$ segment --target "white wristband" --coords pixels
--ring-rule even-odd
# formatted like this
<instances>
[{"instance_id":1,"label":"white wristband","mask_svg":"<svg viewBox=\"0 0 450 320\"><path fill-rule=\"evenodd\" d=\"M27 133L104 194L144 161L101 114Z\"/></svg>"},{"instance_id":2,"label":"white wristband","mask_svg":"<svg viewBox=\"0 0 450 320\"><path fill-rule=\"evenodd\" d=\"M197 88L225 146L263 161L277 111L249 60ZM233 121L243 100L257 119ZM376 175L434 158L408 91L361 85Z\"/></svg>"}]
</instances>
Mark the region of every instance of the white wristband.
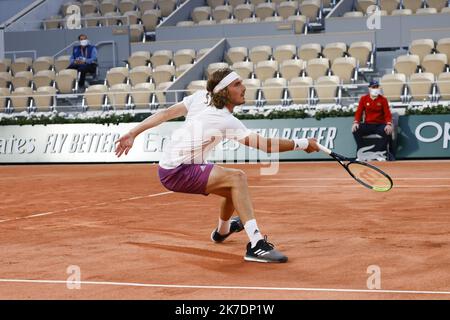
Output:
<instances>
[{"instance_id":1,"label":"white wristband","mask_svg":"<svg viewBox=\"0 0 450 320\"><path fill-rule=\"evenodd\" d=\"M294 143L295 143L294 150L304 150L308 148L309 144L309 143L308 139L304 138L300 138L302 139L293 139Z\"/></svg>"}]
</instances>

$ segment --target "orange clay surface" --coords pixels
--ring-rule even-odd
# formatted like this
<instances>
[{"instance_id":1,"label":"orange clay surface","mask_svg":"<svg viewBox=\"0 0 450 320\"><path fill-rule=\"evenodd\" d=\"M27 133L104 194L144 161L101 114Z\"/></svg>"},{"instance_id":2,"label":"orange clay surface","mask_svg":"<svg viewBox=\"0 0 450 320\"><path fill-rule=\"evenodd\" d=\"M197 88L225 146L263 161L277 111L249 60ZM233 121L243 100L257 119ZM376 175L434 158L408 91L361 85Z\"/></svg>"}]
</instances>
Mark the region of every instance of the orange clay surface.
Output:
<instances>
[{"instance_id":1,"label":"orange clay surface","mask_svg":"<svg viewBox=\"0 0 450 320\"><path fill-rule=\"evenodd\" d=\"M0 166L1 181L0 224L0 299L411 299L450 299L450 279L450 161L376 163L393 177L395 186L390 192L378 193L367 189L354 182L337 162L281 163L278 175L260 176L260 164L229 165L246 171L258 223L261 230L290 260L285 264L265 264L244 262L243 257L248 239L244 231L233 235L221 244L211 243L210 234L217 224L220 198L212 195L208 196L170 193L159 183L155 164L73 165L40 165ZM399 290L403 292L367 292L368 268L371 264L381 267L381 290ZM66 283L68 266L78 266L81 271L81 288L69 290ZM413 293L404 291L430 291L442 293ZM38 280L42 282L22 282L22 280Z\"/></svg>"}]
</instances>

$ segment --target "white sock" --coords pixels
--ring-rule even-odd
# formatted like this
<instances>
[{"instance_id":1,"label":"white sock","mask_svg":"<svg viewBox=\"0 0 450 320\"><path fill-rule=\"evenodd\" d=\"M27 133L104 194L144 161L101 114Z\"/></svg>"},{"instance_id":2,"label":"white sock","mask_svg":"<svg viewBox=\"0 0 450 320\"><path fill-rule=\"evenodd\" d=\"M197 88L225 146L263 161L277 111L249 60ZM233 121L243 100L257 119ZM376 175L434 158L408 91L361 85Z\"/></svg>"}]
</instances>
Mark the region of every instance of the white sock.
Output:
<instances>
[{"instance_id":1,"label":"white sock","mask_svg":"<svg viewBox=\"0 0 450 320\"><path fill-rule=\"evenodd\" d=\"M219 234L224 235L228 234L230 231L230 220L232 219L227 219L229 220L225 221L220 218L219 217L219 222L218 227L217 229Z\"/></svg>"},{"instance_id":2,"label":"white sock","mask_svg":"<svg viewBox=\"0 0 450 320\"><path fill-rule=\"evenodd\" d=\"M263 237L260 232L257 226L256 220L254 219L247 221L244 226L244 227L249 238L251 243L251 248L255 247L255 246L259 240L263 239Z\"/></svg>"}]
</instances>

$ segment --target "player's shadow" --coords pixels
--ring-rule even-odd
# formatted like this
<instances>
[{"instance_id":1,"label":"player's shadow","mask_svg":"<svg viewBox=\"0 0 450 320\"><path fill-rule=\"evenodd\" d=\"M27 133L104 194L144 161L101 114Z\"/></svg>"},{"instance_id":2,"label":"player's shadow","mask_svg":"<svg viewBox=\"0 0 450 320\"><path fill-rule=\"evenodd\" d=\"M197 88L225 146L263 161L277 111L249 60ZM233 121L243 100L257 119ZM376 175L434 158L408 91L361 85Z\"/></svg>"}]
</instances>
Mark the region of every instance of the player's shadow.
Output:
<instances>
[{"instance_id":1,"label":"player's shadow","mask_svg":"<svg viewBox=\"0 0 450 320\"><path fill-rule=\"evenodd\" d=\"M407 125L407 121L400 121L403 116L399 120L398 132L397 130L396 149L396 155L400 158L404 158L408 156L412 153L419 149L418 141L415 137L415 133L411 131L411 126ZM400 125L401 122L404 125Z\"/></svg>"}]
</instances>

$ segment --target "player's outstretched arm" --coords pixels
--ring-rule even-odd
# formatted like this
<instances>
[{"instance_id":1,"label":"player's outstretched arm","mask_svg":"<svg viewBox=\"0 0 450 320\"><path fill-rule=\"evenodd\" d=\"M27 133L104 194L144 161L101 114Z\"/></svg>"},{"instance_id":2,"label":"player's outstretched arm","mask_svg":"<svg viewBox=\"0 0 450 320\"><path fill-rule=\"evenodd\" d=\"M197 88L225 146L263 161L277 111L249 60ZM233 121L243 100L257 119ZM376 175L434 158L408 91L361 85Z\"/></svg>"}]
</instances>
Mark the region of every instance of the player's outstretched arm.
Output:
<instances>
[{"instance_id":1,"label":"player's outstretched arm","mask_svg":"<svg viewBox=\"0 0 450 320\"><path fill-rule=\"evenodd\" d=\"M134 140L139 134L149 129L157 126L164 122L183 116L187 115L187 110L186 106L182 103L178 103L168 108L158 112L148 117L135 127L126 134L122 136L116 141L116 147L115 154L119 158L124 152L126 156L133 145Z\"/></svg>"},{"instance_id":2,"label":"player's outstretched arm","mask_svg":"<svg viewBox=\"0 0 450 320\"><path fill-rule=\"evenodd\" d=\"M302 150L308 153L320 151L315 138L303 139L295 139L267 138L255 133L251 133L250 135L243 139L239 141L241 143L249 147L255 148L263 151L267 153L274 153L291 151L296 150Z\"/></svg>"}]
</instances>

